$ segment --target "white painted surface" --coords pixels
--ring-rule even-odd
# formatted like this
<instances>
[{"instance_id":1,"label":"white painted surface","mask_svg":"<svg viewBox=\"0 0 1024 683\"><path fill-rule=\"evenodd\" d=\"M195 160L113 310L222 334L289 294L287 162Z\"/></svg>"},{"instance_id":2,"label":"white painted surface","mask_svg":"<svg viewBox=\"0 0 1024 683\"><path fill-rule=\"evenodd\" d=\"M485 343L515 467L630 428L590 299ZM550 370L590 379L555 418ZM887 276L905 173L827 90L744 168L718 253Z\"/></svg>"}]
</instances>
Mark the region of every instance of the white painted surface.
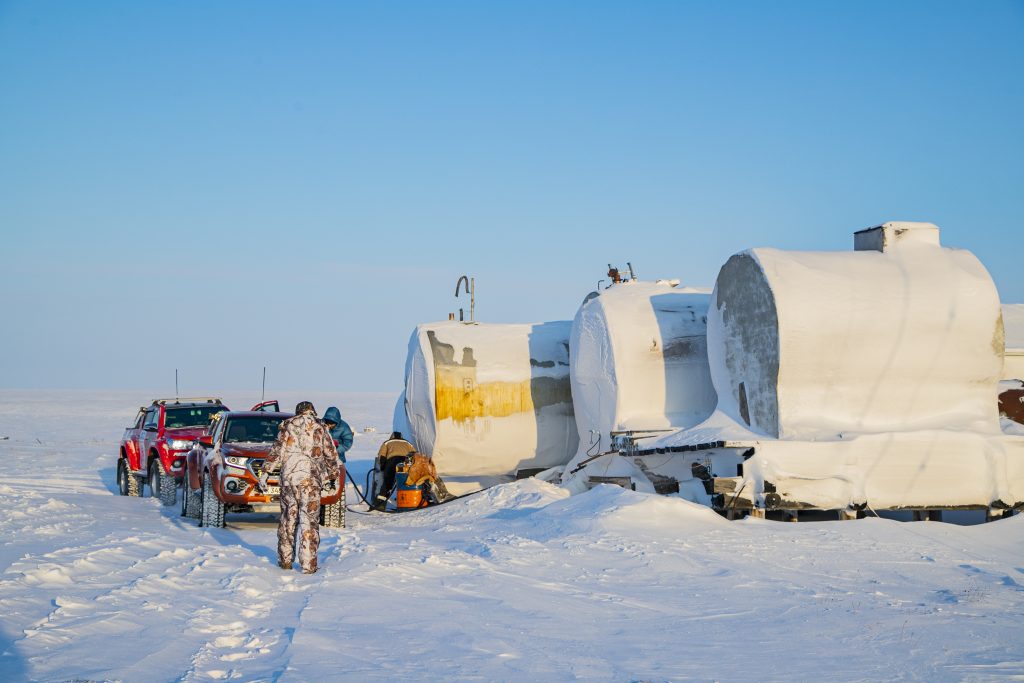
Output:
<instances>
[{"instance_id":1,"label":"white painted surface","mask_svg":"<svg viewBox=\"0 0 1024 683\"><path fill-rule=\"evenodd\" d=\"M1002 379L1024 379L1024 304L1002 304L1002 310L1005 332L1005 348L1004 365Z\"/></svg>"},{"instance_id":2,"label":"white painted surface","mask_svg":"<svg viewBox=\"0 0 1024 683\"><path fill-rule=\"evenodd\" d=\"M1016 351L1012 352L1007 352L1004 358L1004 365L1002 375L1004 379L1024 379L1024 351Z\"/></svg>"},{"instance_id":3,"label":"white painted surface","mask_svg":"<svg viewBox=\"0 0 1024 683\"><path fill-rule=\"evenodd\" d=\"M1024 352L1024 304L1003 304L1002 309L1005 332L1005 346L1007 350L1014 350Z\"/></svg>"}]
</instances>

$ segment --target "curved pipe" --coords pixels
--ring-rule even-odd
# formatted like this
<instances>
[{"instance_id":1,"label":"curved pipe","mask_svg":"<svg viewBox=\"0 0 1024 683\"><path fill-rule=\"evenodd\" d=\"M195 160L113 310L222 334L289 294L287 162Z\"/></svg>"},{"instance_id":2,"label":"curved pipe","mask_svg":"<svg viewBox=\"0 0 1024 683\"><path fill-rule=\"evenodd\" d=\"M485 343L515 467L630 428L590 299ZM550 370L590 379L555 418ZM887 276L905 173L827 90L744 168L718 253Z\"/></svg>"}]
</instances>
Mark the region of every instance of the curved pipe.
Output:
<instances>
[{"instance_id":1,"label":"curved pipe","mask_svg":"<svg viewBox=\"0 0 1024 683\"><path fill-rule=\"evenodd\" d=\"M463 275L458 279L455 292L455 296L458 297L460 292L460 287L464 281L465 283L465 288L464 290L466 294L470 294L469 280L467 276Z\"/></svg>"}]
</instances>

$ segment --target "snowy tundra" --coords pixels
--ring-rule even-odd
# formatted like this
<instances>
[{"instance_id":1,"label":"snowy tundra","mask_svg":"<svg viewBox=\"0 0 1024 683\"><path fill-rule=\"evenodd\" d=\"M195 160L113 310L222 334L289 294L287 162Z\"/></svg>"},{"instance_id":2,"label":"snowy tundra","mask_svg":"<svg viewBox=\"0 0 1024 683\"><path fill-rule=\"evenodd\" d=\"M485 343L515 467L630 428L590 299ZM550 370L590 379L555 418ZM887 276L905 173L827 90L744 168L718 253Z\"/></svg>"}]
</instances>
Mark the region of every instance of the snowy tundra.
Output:
<instances>
[{"instance_id":1,"label":"snowy tundra","mask_svg":"<svg viewBox=\"0 0 1024 683\"><path fill-rule=\"evenodd\" d=\"M0 399L0 680L94 680L161 681L223 679L301 681L348 680L715 680L721 681L1024 680L1024 515L976 526L880 519L787 523L750 519L733 523L684 500L601 486L577 496L535 479L506 484L438 508L400 515L349 515L349 529L323 529L319 573L308 577L276 568L272 517L229 516L227 529L200 529L154 499L130 499L114 495L116 440L149 393L3 392ZM359 481L390 424L395 395L309 395L320 411L335 403L358 433L349 468ZM257 396L225 395L228 406L249 406ZM283 405L308 396L280 394Z\"/></svg>"}]
</instances>

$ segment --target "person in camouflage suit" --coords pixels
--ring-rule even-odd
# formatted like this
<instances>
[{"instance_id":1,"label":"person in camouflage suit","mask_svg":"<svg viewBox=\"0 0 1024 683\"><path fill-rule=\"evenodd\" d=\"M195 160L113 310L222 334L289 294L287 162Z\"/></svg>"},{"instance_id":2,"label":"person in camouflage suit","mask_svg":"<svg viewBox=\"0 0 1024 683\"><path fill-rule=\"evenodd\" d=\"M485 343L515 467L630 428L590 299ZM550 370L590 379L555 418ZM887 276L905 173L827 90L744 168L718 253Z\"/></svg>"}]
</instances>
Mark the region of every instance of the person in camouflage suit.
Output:
<instances>
[{"instance_id":1,"label":"person in camouflage suit","mask_svg":"<svg viewBox=\"0 0 1024 683\"><path fill-rule=\"evenodd\" d=\"M283 569L292 569L296 532L301 530L298 551L298 560L304 573L311 574L317 571L317 552L319 544L319 519L321 494L324 484L339 478L338 455L329 431L318 418L311 402L303 401L296 406L296 415L282 422L275 442L265 461L264 480L269 471L280 471L280 495L281 513L278 531L278 548L279 566Z\"/></svg>"}]
</instances>

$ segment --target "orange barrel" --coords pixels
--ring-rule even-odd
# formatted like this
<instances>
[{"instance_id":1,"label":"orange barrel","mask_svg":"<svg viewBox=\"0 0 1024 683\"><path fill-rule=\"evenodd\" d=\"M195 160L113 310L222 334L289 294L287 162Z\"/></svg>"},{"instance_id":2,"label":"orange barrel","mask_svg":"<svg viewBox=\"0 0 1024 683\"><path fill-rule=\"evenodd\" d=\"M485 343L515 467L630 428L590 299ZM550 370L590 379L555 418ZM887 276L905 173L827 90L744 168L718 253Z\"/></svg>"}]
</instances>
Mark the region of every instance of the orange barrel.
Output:
<instances>
[{"instance_id":1,"label":"orange barrel","mask_svg":"<svg viewBox=\"0 0 1024 683\"><path fill-rule=\"evenodd\" d=\"M422 491L418 488L413 489L399 489L396 496L396 505L398 509L414 509L422 506Z\"/></svg>"},{"instance_id":2,"label":"orange barrel","mask_svg":"<svg viewBox=\"0 0 1024 683\"><path fill-rule=\"evenodd\" d=\"M408 465L402 463L396 470L396 506L398 510L410 510L425 506L424 505L422 486L411 486L407 484L408 470Z\"/></svg>"}]
</instances>

